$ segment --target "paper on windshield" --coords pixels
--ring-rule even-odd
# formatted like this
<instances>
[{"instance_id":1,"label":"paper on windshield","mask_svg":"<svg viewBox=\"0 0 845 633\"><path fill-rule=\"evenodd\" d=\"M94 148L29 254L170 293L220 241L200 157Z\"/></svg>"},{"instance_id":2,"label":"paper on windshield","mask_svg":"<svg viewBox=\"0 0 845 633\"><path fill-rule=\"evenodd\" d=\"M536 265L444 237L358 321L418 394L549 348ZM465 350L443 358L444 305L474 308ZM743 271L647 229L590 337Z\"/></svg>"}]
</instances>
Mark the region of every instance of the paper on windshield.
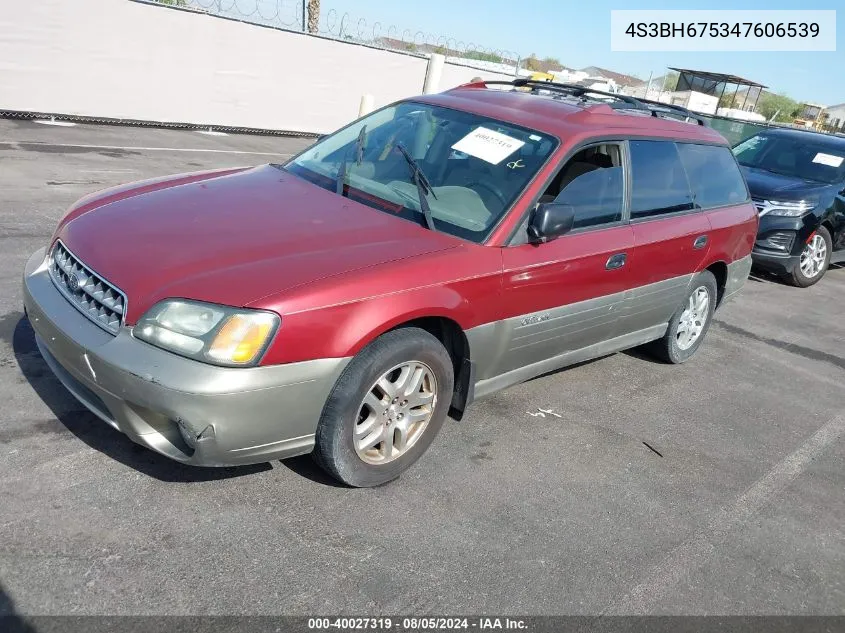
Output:
<instances>
[{"instance_id":1,"label":"paper on windshield","mask_svg":"<svg viewBox=\"0 0 845 633\"><path fill-rule=\"evenodd\" d=\"M817 153L815 157L812 162L821 164L836 168L840 167L845 159L844 157L823 153Z\"/></svg>"},{"instance_id":2,"label":"paper on windshield","mask_svg":"<svg viewBox=\"0 0 845 633\"><path fill-rule=\"evenodd\" d=\"M495 165L499 163L523 146L525 142L509 136L484 127L478 127L450 147L452 149L478 158Z\"/></svg>"}]
</instances>

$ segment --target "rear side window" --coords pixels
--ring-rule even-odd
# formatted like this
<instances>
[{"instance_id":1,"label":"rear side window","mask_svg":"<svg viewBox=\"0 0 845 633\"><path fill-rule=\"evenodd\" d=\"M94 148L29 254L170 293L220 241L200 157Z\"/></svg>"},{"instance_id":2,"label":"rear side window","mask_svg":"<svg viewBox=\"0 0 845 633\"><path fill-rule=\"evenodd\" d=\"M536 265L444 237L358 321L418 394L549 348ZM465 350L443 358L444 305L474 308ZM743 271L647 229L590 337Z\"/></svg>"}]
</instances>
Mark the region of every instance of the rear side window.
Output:
<instances>
[{"instance_id":1,"label":"rear side window","mask_svg":"<svg viewBox=\"0 0 845 633\"><path fill-rule=\"evenodd\" d=\"M631 219L650 217L694 209L694 205L689 183L675 143L670 141L629 141L632 167Z\"/></svg>"},{"instance_id":2,"label":"rear side window","mask_svg":"<svg viewBox=\"0 0 845 633\"><path fill-rule=\"evenodd\" d=\"M748 194L743 177L729 148L721 146L701 145L689 143L678 143L677 147L693 193L695 205L704 209L741 203L747 200Z\"/></svg>"}]
</instances>

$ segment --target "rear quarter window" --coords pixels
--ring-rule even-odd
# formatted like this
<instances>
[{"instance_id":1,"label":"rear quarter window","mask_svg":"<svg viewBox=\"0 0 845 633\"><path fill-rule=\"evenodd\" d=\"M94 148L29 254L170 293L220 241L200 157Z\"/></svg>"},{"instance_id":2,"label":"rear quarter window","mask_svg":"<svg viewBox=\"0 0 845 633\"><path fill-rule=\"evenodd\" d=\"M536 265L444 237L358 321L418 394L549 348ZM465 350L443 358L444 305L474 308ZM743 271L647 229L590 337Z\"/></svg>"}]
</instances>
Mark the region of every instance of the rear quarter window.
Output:
<instances>
[{"instance_id":1,"label":"rear quarter window","mask_svg":"<svg viewBox=\"0 0 845 633\"><path fill-rule=\"evenodd\" d=\"M690 186L675 143L671 141L650 141L636 140L629 143L631 159L631 216L633 220L692 210L694 206Z\"/></svg>"},{"instance_id":2,"label":"rear quarter window","mask_svg":"<svg viewBox=\"0 0 845 633\"><path fill-rule=\"evenodd\" d=\"M704 209L743 203L749 198L745 182L731 151L728 147L687 143L678 143L677 146L681 161L686 172L694 198L695 206Z\"/></svg>"}]
</instances>

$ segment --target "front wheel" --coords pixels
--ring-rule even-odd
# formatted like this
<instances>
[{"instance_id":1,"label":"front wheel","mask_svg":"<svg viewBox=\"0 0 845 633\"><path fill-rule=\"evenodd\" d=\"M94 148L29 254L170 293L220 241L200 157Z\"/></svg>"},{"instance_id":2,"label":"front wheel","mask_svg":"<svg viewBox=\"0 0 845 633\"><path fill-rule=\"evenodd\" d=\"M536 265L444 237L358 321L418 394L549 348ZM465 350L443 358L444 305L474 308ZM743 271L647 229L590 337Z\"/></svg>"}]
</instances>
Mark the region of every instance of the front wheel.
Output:
<instances>
[{"instance_id":1,"label":"front wheel","mask_svg":"<svg viewBox=\"0 0 845 633\"><path fill-rule=\"evenodd\" d=\"M649 348L655 355L669 363L680 364L692 357L702 342L711 322L718 298L716 279L710 271L705 270L697 274L693 279L690 292L682 305L670 319L669 326L664 337L652 343Z\"/></svg>"},{"instance_id":2,"label":"front wheel","mask_svg":"<svg viewBox=\"0 0 845 633\"><path fill-rule=\"evenodd\" d=\"M812 235L803 248L798 263L786 280L793 285L799 287L808 287L818 282L823 276L829 266L832 248L832 242L830 234L824 226L820 226Z\"/></svg>"},{"instance_id":3,"label":"front wheel","mask_svg":"<svg viewBox=\"0 0 845 633\"><path fill-rule=\"evenodd\" d=\"M440 340L420 328L402 328L384 334L359 352L342 373L327 401L316 432L314 458L323 469L342 482L354 487L369 487L383 484L396 478L423 454L439 431L447 415L452 397L454 376L452 360Z\"/></svg>"}]
</instances>

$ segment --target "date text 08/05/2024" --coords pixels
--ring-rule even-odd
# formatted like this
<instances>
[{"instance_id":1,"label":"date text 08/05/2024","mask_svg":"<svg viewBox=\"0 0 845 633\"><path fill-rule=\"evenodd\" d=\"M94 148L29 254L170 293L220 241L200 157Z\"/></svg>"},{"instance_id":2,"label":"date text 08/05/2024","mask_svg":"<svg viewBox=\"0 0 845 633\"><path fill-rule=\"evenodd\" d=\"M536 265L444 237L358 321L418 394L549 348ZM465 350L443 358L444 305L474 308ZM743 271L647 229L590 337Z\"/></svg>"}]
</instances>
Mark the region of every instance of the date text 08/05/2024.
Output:
<instances>
[{"instance_id":1,"label":"date text 08/05/2024","mask_svg":"<svg viewBox=\"0 0 845 633\"><path fill-rule=\"evenodd\" d=\"M524 630L529 627L525 620L516 618L480 617L476 618L458 617L404 617L400 618L382 617L339 617L335 618L323 617L321 618L309 618L307 625L309 630L385 630L408 631L445 630Z\"/></svg>"}]
</instances>

